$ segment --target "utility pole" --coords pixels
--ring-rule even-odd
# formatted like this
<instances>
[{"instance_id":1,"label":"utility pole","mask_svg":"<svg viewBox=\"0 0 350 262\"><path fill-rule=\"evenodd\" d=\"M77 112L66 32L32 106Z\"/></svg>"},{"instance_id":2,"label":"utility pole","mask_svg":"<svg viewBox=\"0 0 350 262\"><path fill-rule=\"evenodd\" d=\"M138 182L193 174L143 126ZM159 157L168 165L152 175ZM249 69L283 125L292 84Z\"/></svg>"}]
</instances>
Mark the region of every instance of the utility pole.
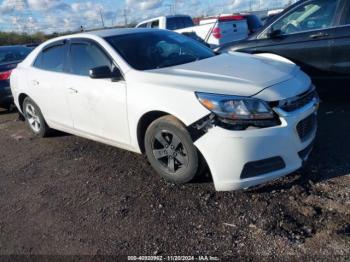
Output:
<instances>
[{"instance_id":1,"label":"utility pole","mask_svg":"<svg viewBox=\"0 0 350 262\"><path fill-rule=\"evenodd\" d=\"M104 28L105 28L104 18L103 17L102 11L100 8L99 12L100 10L101 21L103 29Z\"/></svg>"},{"instance_id":2,"label":"utility pole","mask_svg":"<svg viewBox=\"0 0 350 262\"><path fill-rule=\"evenodd\" d=\"M123 12L125 27L128 23L127 14L127 10L128 9L124 8L124 14Z\"/></svg>"},{"instance_id":3,"label":"utility pole","mask_svg":"<svg viewBox=\"0 0 350 262\"><path fill-rule=\"evenodd\" d=\"M175 16L177 9L177 0L174 0L174 9L173 12Z\"/></svg>"}]
</instances>

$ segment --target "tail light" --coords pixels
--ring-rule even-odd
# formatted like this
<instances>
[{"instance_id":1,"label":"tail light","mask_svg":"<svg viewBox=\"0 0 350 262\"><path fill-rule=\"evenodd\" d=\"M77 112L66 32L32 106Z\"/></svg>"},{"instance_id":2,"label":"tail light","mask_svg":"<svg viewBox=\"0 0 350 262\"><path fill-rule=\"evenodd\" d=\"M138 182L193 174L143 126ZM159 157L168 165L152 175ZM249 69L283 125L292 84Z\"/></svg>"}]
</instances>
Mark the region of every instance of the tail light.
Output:
<instances>
[{"instance_id":1,"label":"tail light","mask_svg":"<svg viewBox=\"0 0 350 262\"><path fill-rule=\"evenodd\" d=\"M219 27L215 27L213 30L213 33L212 33L214 37L214 38L219 39L223 38L222 37L221 30Z\"/></svg>"},{"instance_id":2,"label":"tail light","mask_svg":"<svg viewBox=\"0 0 350 262\"><path fill-rule=\"evenodd\" d=\"M0 72L0 80L9 80L12 72L12 70L4 72Z\"/></svg>"},{"instance_id":3,"label":"tail light","mask_svg":"<svg viewBox=\"0 0 350 262\"><path fill-rule=\"evenodd\" d=\"M237 15L233 15L231 16L225 16L219 17L219 21L221 22L230 21L238 21L243 20L246 18L243 16Z\"/></svg>"}]
</instances>

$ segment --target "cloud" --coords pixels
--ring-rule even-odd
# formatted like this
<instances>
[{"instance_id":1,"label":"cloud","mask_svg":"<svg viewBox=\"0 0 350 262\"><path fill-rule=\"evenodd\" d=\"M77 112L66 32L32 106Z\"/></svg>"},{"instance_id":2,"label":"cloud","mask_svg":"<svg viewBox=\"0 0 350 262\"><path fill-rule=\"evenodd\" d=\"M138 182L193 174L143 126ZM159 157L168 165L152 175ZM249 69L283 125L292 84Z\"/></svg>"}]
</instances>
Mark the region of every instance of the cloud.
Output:
<instances>
[{"instance_id":1,"label":"cloud","mask_svg":"<svg viewBox=\"0 0 350 262\"><path fill-rule=\"evenodd\" d=\"M60 3L60 1L54 0L27 0L28 5L32 10L36 10L40 11L47 10L52 8L56 5Z\"/></svg>"},{"instance_id":2,"label":"cloud","mask_svg":"<svg viewBox=\"0 0 350 262\"><path fill-rule=\"evenodd\" d=\"M126 0L126 6L130 8L134 8L140 10L149 10L156 9L162 6L163 2L162 0Z\"/></svg>"},{"instance_id":3,"label":"cloud","mask_svg":"<svg viewBox=\"0 0 350 262\"><path fill-rule=\"evenodd\" d=\"M92 29L101 27L102 23L101 18L101 13L106 26L119 25L124 24L124 16L126 13L127 21L136 23L145 19L173 13L175 2L176 4L176 13L188 14L194 17L202 15L213 15L221 13L230 13L242 11L246 11L250 9L250 1L246 0L172 0L99 0L98 1L88 0L0 0L0 30L31 32L39 31L50 32L57 32L77 30L82 26L87 29ZM252 0L252 9L273 7L275 3L282 6L291 1L288 0Z\"/></svg>"},{"instance_id":4,"label":"cloud","mask_svg":"<svg viewBox=\"0 0 350 262\"><path fill-rule=\"evenodd\" d=\"M0 5L0 13L5 15L11 13L18 11L23 11L27 6L27 2L24 0L16 0L18 1L10 0L4 0Z\"/></svg>"}]
</instances>

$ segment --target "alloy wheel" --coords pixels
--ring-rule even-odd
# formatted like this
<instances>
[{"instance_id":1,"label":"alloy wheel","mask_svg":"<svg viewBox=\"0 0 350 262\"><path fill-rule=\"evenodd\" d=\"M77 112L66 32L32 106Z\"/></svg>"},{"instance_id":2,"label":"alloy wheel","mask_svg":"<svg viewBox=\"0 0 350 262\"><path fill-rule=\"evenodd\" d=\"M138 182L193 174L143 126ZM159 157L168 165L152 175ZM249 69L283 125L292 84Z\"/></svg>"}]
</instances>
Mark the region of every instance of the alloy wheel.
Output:
<instances>
[{"instance_id":1,"label":"alloy wheel","mask_svg":"<svg viewBox=\"0 0 350 262\"><path fill-rule=\"evenodd\" d=\"M186 149L178 136L167 130L163 130L157 132L154 138L153 147L153 155L158 161L165 170L170 173L177 173L182 170L186 168L189 162L188 155Z\"/></svg>"},{"instance_id":2,"label":"alloy wheel","mask_svg":"<svg viewBox=\"0 0 350 262\"><path fill-rule=\"evenodd\" d=\"M30 126L34 132L39 133L41 128L41 121L39 116L35 108L32 104L28 103L26 106L25 110L26 114L26 117Z\"/></svg>"}]
</instances>

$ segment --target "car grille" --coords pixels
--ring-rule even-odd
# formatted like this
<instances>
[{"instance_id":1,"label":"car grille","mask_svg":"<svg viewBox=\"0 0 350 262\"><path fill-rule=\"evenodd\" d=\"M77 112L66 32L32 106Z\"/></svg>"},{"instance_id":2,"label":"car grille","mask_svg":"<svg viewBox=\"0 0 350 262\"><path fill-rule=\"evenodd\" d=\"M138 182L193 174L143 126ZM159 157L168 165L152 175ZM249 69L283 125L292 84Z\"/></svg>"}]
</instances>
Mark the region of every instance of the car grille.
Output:
<instances>
[{"instance_id":1,"label":"car grille","mask_svg":"<svg viewBox=\"0 0 350 262\"><path fill-rule=\"evenodd\" d=\"M279 107L286 112L292 112L299 109L303 107L309 103L314 99L318 99L318 95L316 91L313 88L313 90L296 97L292 99L284 100L280 102Z\"/></svg>"},{"instance_id":2,"label":"car grille","mask_svg":"<svg viewBox=\"0 0 350 262\"><path fill-rule=\"evenodd\" d=\"M302 141L306 141L312 134L315 130L317 126L317 118L316 114L313 114L298 123L297 127L297 131L299 136Z\"/></svg>"}]
</instances>

